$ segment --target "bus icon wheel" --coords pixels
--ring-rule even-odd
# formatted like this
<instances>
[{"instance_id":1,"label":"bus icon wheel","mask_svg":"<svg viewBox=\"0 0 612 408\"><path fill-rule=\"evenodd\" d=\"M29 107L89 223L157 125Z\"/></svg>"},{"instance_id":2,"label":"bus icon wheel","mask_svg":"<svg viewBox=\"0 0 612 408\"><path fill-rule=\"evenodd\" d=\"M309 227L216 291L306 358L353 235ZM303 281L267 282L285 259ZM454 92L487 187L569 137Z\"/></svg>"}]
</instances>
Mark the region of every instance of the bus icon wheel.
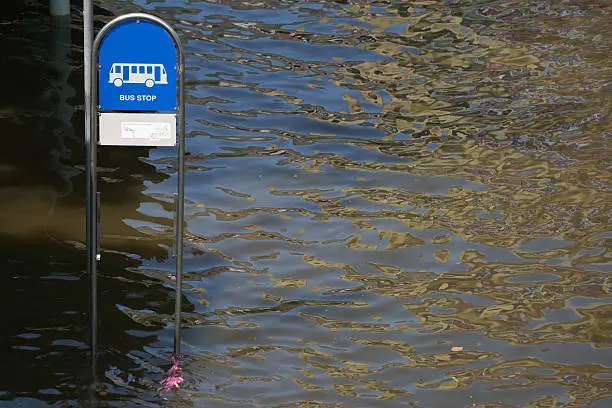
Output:
<instances>
[{"instance_id":1,"label":"bus icon wheel","mask_svg":"<svg viewBox=\"0 0 612 408\"><path fill-rule=\"evenodd\" d=\"M117 87L121 87L123 83L123 82L120 78L116 78L113 82L113 84Z\"/></svg>"},{"instance_id":2,"label":"bus icon wheel","mask_svg":"<svg viewBox=\"0 0 612 408\"><path fill-rule=\"evenodd\" d=\"M150 88L154 86L154 82L155 83L153 79L147 79L145 82L146 87Z\"/></svg>"}]
</instances>

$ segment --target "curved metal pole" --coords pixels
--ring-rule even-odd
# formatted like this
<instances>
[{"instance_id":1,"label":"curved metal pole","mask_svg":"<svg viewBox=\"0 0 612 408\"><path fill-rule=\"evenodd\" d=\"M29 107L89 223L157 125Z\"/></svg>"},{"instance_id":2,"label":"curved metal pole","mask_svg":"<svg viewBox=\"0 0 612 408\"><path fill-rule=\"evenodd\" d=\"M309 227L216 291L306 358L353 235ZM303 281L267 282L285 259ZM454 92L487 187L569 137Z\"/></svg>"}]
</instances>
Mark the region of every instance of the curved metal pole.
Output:
<instances>
[{"instance_id":1,"label":"curved metal pole","mask_svg":"<svg viewBox=\"0 0 612 408\"><path fill-rule=\"evenodd\" d=\"M185 163L185 87L185 57L180 40L175 32L177 44L179 48L179 116L178 159L178 204L176 207L176 218L178 219L176 231L176 283L175 316L174 353L178 358L180 355L180 336L182 303L182 282L183 260L183 244L185 177L184 171Z\"/></svg>"},{"instance_id":2,"label":"curved metal pole","mask_svg":"<svg viewBox=\"0 0 612 408\"><path fill-rule=\"evenodd\" d=\"M182 301L183 240L184 216L184 186L185 182L184 171L185 139L185 93L184 89L185 61L184 51L179 36L170 25L158 17L142 13L132 13L117 17L105 25L97 35L93 44L91 74L94 84L97 84L98 80L99 48L106 34L114 27L124 22L134 20L142 20L152 22L162 27L172 38L178 53L179 99L179 113L178 158L178 197L175 206L176 216L175 229L175 247L173 252L176 257L176 287L175 312L174 354L178 357L180 353L180 336ZM91 125L92 133L97 135L98 106L92 106L90 110L92 117ZM91 150L94 163L93 168L94 188L95 192L95 175L96 141L92 145ZM91 86L92 101L98 101L98 91L97 86ZM99 247L99 236L95 245ZM99 260L99 250L97 256Z\"/></svg>"},{"instance_id":3,"label":"curved metal pole","mask_svg":"<svg viewBox=\"0 0 612 408\"><path fill-rule=\"evenodd\" d=\"M86 167L86 237L87 259L87 270L89 274L91 286L90 291L91 345L92 361L95 369L95 362L97 351L97 302L97 266L95 250L97 238L96 217L97 208L96 199L96 143L94 135L96 134L93 122L95 111L93 91L92 60L93 26L93 0L83 0L84 41L84 84L85 128L85 138L87 162Z\"/></svg>"},{"instance_id":4,"label":"curved metal pole","mask_svg":"<svg viewBox=\"0 0 612 408\"><path fill-rule=\"evenodd\" d=\"M92 46L94 38L93 15L93 0L83 0L83 20L84 44L83 48L84 56L84 108L85 124L86 166L86 236L87 270L90 280L90 349L91 357L91 384L89 388L89 402L91 407L98 406L96 391L98 384L97 365L98 343L98 299L96 245L98 238L97 212L98 206L96 180L96 152L95 131L92 124L94 113L94 100L92 96Z\"/></svg>"}]
</instances>

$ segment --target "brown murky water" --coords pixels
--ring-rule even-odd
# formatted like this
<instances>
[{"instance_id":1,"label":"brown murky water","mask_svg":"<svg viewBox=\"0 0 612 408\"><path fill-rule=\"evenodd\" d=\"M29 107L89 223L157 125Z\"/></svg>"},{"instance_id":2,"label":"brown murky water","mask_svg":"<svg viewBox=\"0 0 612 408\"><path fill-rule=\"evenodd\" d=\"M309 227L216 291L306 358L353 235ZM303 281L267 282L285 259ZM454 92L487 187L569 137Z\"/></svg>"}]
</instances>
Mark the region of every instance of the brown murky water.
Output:
<instances>
[{"instance_id":1,"label":"brown murky water","mask_svg":"<svg viewBox=\"0 0 612 408\"><path fill-rule=\"evenodd\" d=\"M612 4L604 0L454 1L166 1L104 2L111 15L135 11L153 12L171 22L182 35L188 56L188 137L186 286L184 323L185 387L165 400L156 392L172 351L173 262L168 257L171 233L171 196L177 183L172 149L105 148L100 151L103 236L99 392L88 395L88 278L84 272L81 23L75 8L70 28L50 21L39 7L4 14L1 26L2 78L12 78L0 100L0 129L5 145L0 157L0 235L4 365L0 379L0 406L35 406L362 407L606 407L612 405L612 320L610 262L610 140L612 136ZM99 27L112 16L99 14Z\"/></svg>"}]
</instances>

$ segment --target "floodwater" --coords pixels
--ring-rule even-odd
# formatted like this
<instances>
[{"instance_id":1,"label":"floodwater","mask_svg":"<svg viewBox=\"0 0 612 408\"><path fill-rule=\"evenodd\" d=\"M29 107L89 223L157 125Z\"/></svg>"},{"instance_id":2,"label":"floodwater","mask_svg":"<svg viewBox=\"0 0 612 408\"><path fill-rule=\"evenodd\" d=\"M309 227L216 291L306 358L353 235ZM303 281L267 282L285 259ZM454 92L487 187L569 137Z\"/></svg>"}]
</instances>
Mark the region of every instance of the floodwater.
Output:
<instances>
[{"instance_id":1,"label":"floodwater","mask_svg":"<svg viewBox=\"0 0 612 408\"><path fill-rule=\"evenodd\" d=\"M610 274L610 140L612 136L612 4L605 0L251 1L106 1L95 18L98 29L114 15L136 11L156 13L177 28L187 52L187 140L185 284L182 341L185 383L180 391L161 396L157 391L172 354L173 279L171 199L176 187L175 149L102 147L99 157L102 204L102 260L100 264L100 356L93 376L89 356L89 280L85 271L82 22L76 6L70 23L50 20L42 4L0 9L0 137L0 278L1 334L0 407L88 406L267 407L581 407L612 407L612 280Z\"/></svg>"}]
</instances>

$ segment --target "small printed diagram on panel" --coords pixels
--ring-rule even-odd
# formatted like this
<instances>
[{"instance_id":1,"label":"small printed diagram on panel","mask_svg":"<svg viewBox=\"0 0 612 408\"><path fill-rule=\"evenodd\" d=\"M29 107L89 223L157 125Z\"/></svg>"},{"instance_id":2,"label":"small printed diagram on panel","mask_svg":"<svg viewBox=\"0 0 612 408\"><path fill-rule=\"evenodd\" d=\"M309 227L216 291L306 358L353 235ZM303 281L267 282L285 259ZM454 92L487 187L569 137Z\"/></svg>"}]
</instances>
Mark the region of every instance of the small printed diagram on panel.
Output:
<instances>
[{"instance_id":1,"label":"small printed diagram on panel","mask_svg":"<svg viewBox=\"0 0 612 408\"><path fill-rule=\"evenodd\" d=\"M117 87L120 87L124 84L145 84L148 88L152 88L155 84L168 85L167 73L163 64L129 63L113 63L110 70L109 80L108 82L113 84Z\"/></svg>"},{"instance_id":2,"label":"small printed diagram on panel","mask_svg":"<svg viewBox=\"0 0 612 408\"><path fill-rule=\"evenodd\" d=\"M170 123L135 122L131 123L121 122L121 136L125 139L148 139L152 140L161 139L170 139L172 136L170 127Z\"/></svg>"}]
</instances>

